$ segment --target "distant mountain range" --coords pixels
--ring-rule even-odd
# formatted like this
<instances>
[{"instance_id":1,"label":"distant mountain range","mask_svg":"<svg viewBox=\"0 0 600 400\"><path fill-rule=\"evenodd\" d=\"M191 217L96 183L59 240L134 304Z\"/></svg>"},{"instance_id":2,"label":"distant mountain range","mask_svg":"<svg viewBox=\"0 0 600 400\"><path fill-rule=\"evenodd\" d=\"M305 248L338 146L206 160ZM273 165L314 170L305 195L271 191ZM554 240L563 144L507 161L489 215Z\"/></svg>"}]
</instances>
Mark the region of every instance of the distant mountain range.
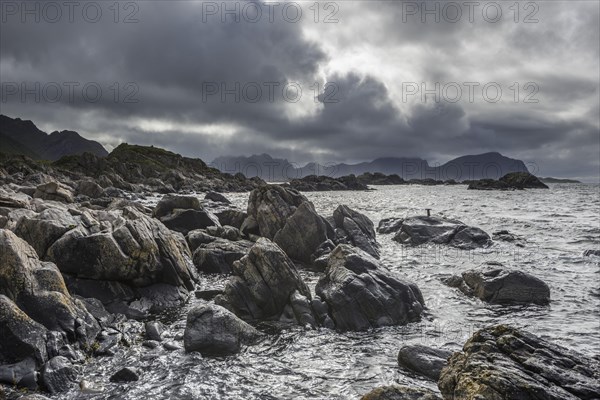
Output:
<instances>
[{"instance_id":1,"label":"distant mountain range","mask_svg":"<svg viewBox=\"0 0 600 400\"><path fill-rule=\"evenodd\" d=\"M312 175L323 175L335 178L352 174L357 176L367 172L373 173L378 172L388 175L395 173L406 180L417 179L453 180L458 181L482 179L497 179L510 172L529 172L523 161L510 158L496 152L491 152L477 155L466 155L449 161L442 165L431 166L426 160L419 158L380 158L372 161L355 164L328 164L308 163L302 167L292 163L285 159L274 158L267 154L255 155L248 157L217 157L210 165L224 172L234 173L241 172L249 178L257 176L267 181L274 182L280 182Z\"/></svg>"},{"instance_id":2,"label":"distant mountain range","mask_svg":"<svg viewBox=\"0 0 600 400\"><path fill-rule=\"evenodd\" d=\"M33 122L29 120L14 119L4 115L0 115L0 152L11 154L22 154L34 159L49 160L53 161L67 155L78 155L88 152L100 157L104 157L109 154L100 143L83 138L77 132L64 130L62 131L55 131L49 134L39 130Z\"/></svg>"}]
</instances>

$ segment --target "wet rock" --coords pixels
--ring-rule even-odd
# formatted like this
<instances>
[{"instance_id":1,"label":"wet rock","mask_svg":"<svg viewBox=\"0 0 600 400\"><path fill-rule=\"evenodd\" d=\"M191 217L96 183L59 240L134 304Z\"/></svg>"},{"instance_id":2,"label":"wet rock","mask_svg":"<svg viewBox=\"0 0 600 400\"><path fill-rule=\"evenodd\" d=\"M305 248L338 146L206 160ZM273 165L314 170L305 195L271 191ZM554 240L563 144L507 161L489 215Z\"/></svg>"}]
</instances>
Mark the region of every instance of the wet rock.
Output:
<instances>
[{"instance_id":1,"label":"wet rock","mask_svg":"<svg viewBox=\"0 0 600 400\"><path fill-rule=\"evenodd\" d=\"M154 209L153 214L154 217L159 219L172 213L174 209L191 210L202 210L202 206L199 199L195 196L171 195L166 195L158 202Z\"/></svg>"},{"instance_id":2,"label":"wet rock","mask_svg":"<svg viewBox=\"0 0 600 400\"><path fill-rule=\"evenodd\" d=\"M193 308L188 314L184 337L184 345L187 352L198 351L203 355L215 355L220 356L233 354L238 352L243 344L248 344L254 341L262 335L259 331L237 317L230 311L220 306L211 304L205 304Z\"/></svg>"},{"instance_id":3,"label":"wet rock","mask_svg":"<svg viewBox=\"0 0 600 400\"><path fill-rule=\"evenodd\" d=\"M207 192L204 199L206 200L210 200L216 202L227 204L231 204L231 203L226 197L219 193L210 191L212 192Z\"/></svg>"},{"instance_id":4,"label":"wet rock","mask_svg":"<svg viewBox=\"0 0 600 400\"><path fill-rule=\"evenodd\" d=\"M585 250L583 254L584 257L589 257L593 256L600 257L600 250Z\"/></svg>"},{"instance_id":5,"label":"wet rock","mask_svg":"<svg viewBox=\"0 0 600 400\"><path fill-rule=\"evenodd\" d=\"M39 394L28 394L18 398L18 400L52 400L47 397Z\"/></svg>"},{"instance_id":6,"label":"wet rock","mask_svg":"<svg viewBox=\"0 0 600 400\"><path fill-rule=\"evenodd\" d=\"M382 234L392 233L396 232L402 228L403 218L395 218L386 218L381 220L376 231Z\"/></svg>"},{"instance_id":7,"label":"wet rock","mask_svg":"<svg viewBox=\"0 0 600 400\"><path fill-rule=\"evenodd\" d=\"M67 186L59 182L53 181L54 182L45 183L37 186L33 198L39 198L45 200L52 200L65 203L73 203L74 199L73 193L71 189Z\"/></svg>"},{"instance_id":8,"label":"wet rock","mask_svg":"<svg viewBox=\"0 0 600 400\"><path fill-rule=\"evenodd\" d=\"M518 246L523 247L523 243L525 240L521 237L508 231L509 230L502 230L494 232L493 231L492 236L493 240L514 243Z\"/></svg>"},{"instance_id":9,"label":"wet rock","mask_svg":"<svg viewBox=\"0 0 600 400\"><path fill-rule=\"evenodd\" d=\"M446 280L448 286L457 287L465 294L476 297L489 303L501 304L502 303L524 303L547 304L550 300L550 290L547 284L538 278L528 273L520 271L507 269L501 263L495 263L491 264L485 264L477 268L463 272L461 277L456 276Z\"/></svg>"},{"instance_id":10,"label":"wet rock","mask_svg":"<svg viewBox=\"0 0 600 400\"><path fill-rule=\"evenodd\" d=\"M421 345L409 345L401 348L398 355L398 361L399 365L420 375L425 376L430 379L437 382L440 376L441 370L445 366L447 359L451 356L453 352L449 350L432 348Z\"/></svg>"},{"instance_id":11,"label":"wet rock","mask_svg":"<svg viewBox=\"0 0 600 400\"><path fill-rule=\"evenodd\" d=\"M308 288L299 275L292 261L276 244L265 238L260 238L250 249L249 253L233 264L233 275L227 283L223 295L216 298L214 302L231 310L242 319L255 319L260 320L267 319L278 320L287 304L290 304L292 295L297 291L307 298L311 298Z\"/></svg>"},{"instance_id":12,"label":"wet rock","mask_svg":"<svg viewBox=\"0 0 600 400\"><path fill-rule=\"evenodd\" d=\"M181 350L182 348L177 342L173 341L163 342L163 348L166 350L170 351L174 351Z\"/></svg>"},{"instance_id":13,"label":"wet rock","mask_svg":"<svg viewBox=\"0 0 600 400\"><path fill-rule=\"evenodd\" d=\"M41 380L45 389L52 394L67 391L77 380L78 372L75 366L66 358L61 356L58 356L51 359L45 364L41 374Z\"/></svg>"},{"instance_id":14,"label":"wet rock","mask_svg":"<svg viewBox=\"0 0 600 400\"><path fill-rule=\"evenodd\" d=\"M64 332L66 336L83 344L90 345L99 331L99 325L81 302L72 298L67 290L64 280L57 267L53 263L40 261L34 249L26 242L10 231L2 229L0 235L0 292L13 302L30 318L38 322L50 330Z\"/></svg>"},{"instance_id":15,"label":"wet rock","mask_svg":"<svg viewBox=\"0 0 600 400\"><path fill-rule=\"evenodd\" d=\"M162 341L162 336L165 330L164 326L161 322L155 321L149 321L145 323L145 338L149 340L158 341L158 342Z\"/></svg>"},{"instance_id":16,"label":"wet rock","mask_svg":"<svg viewBox=\"0 0 600 400\"><path fill-rule=\"evenodd\" d=\"M388 386L378 387L360 398L363 400L441 400L441 398L433 391L423 388L412 388L404 386L394 385L392 386Z\"/></svg>"},{"instance_id":17,"label":"wet rock","mask_svg":"<svg viewBox=\"0 0 600 400\"><path fill-rule=\"evenodd\" d=\"M205 273L231 273L233 269L233 263L241 258L247 253L254 243L243 240L233 242L223 239L217 239L210 243L200 245L194 252L193 257L193 261L198 270Z\"/></svg>"},{"instance_id":18,"label":"wet rock","mask_svg":"<svg viewBox=\"0 0 600 400\"><path fill-rule=\"evenodd\" d=\"M419 216L403 219L402 227L392 239L403 244L415 246L421 245L426 243L443 244L462 249L471 249L490 246L492 242L490 236L485 232L479 228L468 226L457 220L453 220L432 216Z\"/></svg>"},{"instance_id":19,"label":"wet rock","mask_svg":"<svg viewBox=\"0 0 600 400\"><path fill-rule=\"evenodd\" d=\"M330 255L327 269L324 276L318 282L315 289L316 294L328 305L330 315L338 330L364 330L374 327L402 324L419 320L421 313L425 307L422 295L417 286L404 280L384 267L380 262L365 252L355 247L341 244Z\"/></svg>"},{"instance_id":20,"label":"wet rock","mask_svg":"<svg viewBox=\"0 0 600 400\"><path fill-rule=\"evenodd\" d=\"M558 400L595 399L600 397L600 375L595 363L589 358L542 339L530 333L505 325L500 325L479 330L465 344L462 352L455 353L449 358L448 363L442 371L438 386L444 398L472 400L480 399L503 400L509 394L511 399L537 399Z\"/></svg>"},{"instance_id":21,"label":"wet rock","mask_svg":"<svg viewBox=\"0 0 600 400\"><path fill-rule=\"evenodd\" d=\"M373 223L368 217L344 205L340 205L333 213L333 219L338 232L343 231L342 235L347 238L347 242L363 250L375 258L379 258L379 246L376 240L376 235Z\"/></svg>"},{"instance_id":22,"label":"wet rock","mask_svg":"<svg viewBox=\"0 0 600 400\"><path fill-rule=\"evenodd\" d=\"M160 342L153 340L146 340L142 342L142 344L143 346L151 349L155 349L160 346Z\"/></svg>"},{"instance_id":23,"label":"wet rock","mask_svg":"<svg viewBox=\"0 0 600 400\"><path fill-rule=\"evenodd\" d=\"M141 374L139 369L134 367L124 367L112 375L109 380L116 383L133 382L139 380Z\"/></svg>"}]
</instances>

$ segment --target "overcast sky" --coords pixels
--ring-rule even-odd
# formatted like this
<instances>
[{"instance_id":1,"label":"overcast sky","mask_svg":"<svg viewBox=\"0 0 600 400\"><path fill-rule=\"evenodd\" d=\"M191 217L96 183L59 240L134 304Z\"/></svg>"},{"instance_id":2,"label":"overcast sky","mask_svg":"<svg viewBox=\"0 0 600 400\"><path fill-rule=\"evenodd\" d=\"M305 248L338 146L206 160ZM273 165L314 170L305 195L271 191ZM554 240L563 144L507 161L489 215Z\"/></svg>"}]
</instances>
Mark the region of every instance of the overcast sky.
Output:
<instances>
[{"instance_id":1,"label":"overcast sky","mask_svg":"<svg viewBox=\"0 0 600 400\"><path fill-rule=\"evenodd\" d=\"M296 162L356 162L387 156L414 156L440 163L461 155L495 151L537 165L537 175L580 178L597 182L600 174L599 1L510 2L426 2L387 1L287 2L276 3L167 1L122 2L116 9L113 2L1 2L0 55L1 113L32 120L44 131L70 129L102 143L109 150L122 142L153 145L209 161L220 155L247 155L264 152Z\"/></svg>"}]
</instances>

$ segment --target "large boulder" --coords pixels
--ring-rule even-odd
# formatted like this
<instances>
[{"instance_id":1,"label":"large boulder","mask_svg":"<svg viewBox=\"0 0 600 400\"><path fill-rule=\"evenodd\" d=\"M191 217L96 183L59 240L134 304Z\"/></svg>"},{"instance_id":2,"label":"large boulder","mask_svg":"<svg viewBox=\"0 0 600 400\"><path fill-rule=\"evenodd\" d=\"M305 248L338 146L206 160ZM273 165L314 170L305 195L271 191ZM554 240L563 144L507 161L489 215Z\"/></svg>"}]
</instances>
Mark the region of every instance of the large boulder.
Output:
<instances>
[{"instance_id":1,"label":"large boulder","mask_svg":"<svg viewBox=\"0 0 600 400\"><path fill-rule=\"evenodd\" d=\"M30 210L16 210L10 213L8 224L14 232L33 246L41 259L55 263L64 276L70 291L85 297L94 297L112 303L119 301L129 302L148 295L143 305L145 314L179 304L193 287L197 276L190 251L183 237L167 228L159 221L147 215L142 206L123 201L105 210L96 211L51 203L39 208L37 213ZM149 292L148 288L155 288L154 293ZM128 313L119 308L119 312Z\"/></svg>"},{"instance_id":2,"label":"large boulder","mask_svg":"<svg viewBox=\"0 0 600 400\"><path fill-rule=\"evenodd\" d=\"M0 383L15 384L19 386L27 386L19 383L19 382L37 374L36 370L47 361L46 337L48 332L44 326L32 319L24 312L7 296L0 294L0 349ZM33 381L38 381L36 376Z\"/></svg>"},{"instance_id":3,"label":"large boulder","mask_svg":"<svg viewBox=\"0 0 600 400\"><path fill-rule=\"evenodd\" d=\"M359 248L376 258L380 258L379 246L376 240L376 235L373 222L369 218L345 205L339 205L333 214L333 220L335 224L336 232L338 241L346 242Z\"/></svg>"},{"instance_id":4,"label":"large boulder","mask_svg":"<svg viewBox=\"0 0 600 400\"><path fill-rule=\"evenodd\" d=\"M49 360L44 366L41 376L41 380L45 389L51 393L57 393L67 391L77 380L78 374L78 370L66 357L60 356L56 356Z\"/></svg>"},{"instance_id":5,"label":"large boulder","mask_svg":"<svg viewBox=\"0 0 600 400\"><path fill-rule=\"evenodd\" d=\"M378 225L377 232L383 234L394 233L401 229L403 221L402 218L391 217L380 220Z\"/></svg>"},{"instance_id":6,"label":"large boulder","mask_svg":"<svg viewBox=\"0 0 600 400\"><path fill-rule=\"evenodd\" d=\"M268 238L272 240L275 236L285 225L288 218L293 215L297 208L303 203L308 201L305 197L296 190L276 185L267 185L253 190L249 197L248 208L247 212L249 217L252 217L256 222L261 236Z\"/></svg>"},{"instance_id":7,"label":"large boulder","mask_svg":"<svg viewBox=\"0 0 600 400\"><path fill-rule=\"evenodd\" d=\"M274 241L293 259L309 265L314 259L313 255L320 245L334 235L333 229L326 220L317 213L312 203L296 190L276 185L271 185L252 190L248 205L248 216L241 228L245 234L257 233Z\"/></svg>"},{"instance_id":8,"label":"large boulder","mask_svg":"<svg viewBox=\"0 0 600 400\"><path fill-rule=\"evenodd\" d=\"M220 306L212 304L203 304L193 308L188 314L186 326L184 334L184 345L187 352L198 351L204 355L220 356L233 354L238 352L243 344L249 344L263 335L250 325L240 319L228 310Z\"/></svg>"},{"instance_id":9,"label":"large boulder","mask_svg":"<svg viewBox=\"0 0 600 400\"><path fill-rule=\"evenodd\" d=\"M321 216L316 213L312 204L308 201L301 204L287 220L283 228L275 234L273 241L281 247L290 258L309 264L312 260L311 256L323 242L328 239L326 222Z\"/></svg>"},{"instance_id":10,"label":"large boulder","mask_svg":"<svg viewBox=\"0 0 600 400\"><path fill-rule=\"evenodd\" d=\"M97 220L89 222L102 226L101 231L81 225L69 231L49 247L46 258L56 263L63 273L74 275L79 278L123 282L140 288L158 282L192 289L195 276L188 247L183 238L175 235L159 222L147 216L131 206L127 206L120 210L96 213Z\"/></svg>"},{"instance_id":11,"label":"large boulder","mask_svg":"<svg viewBox=\"0 0 600 400\"><path fill-rule=\"evenodd\" d=\"M193 261L198 271L206 273L231 273L233 270L233 264L247 253L254 243L246 240L232 241L224 239L217 238L209 243L199 245L194 252L193 257Z\"/></svg>"},{"instance_id":12,"label":"large boulder","mask_svg":"<svg viewBox=\"0 0 600 400\"><path fill-rule=\"evenodd\" d=\"M463 272L461 277L453 276L445 282L450 286L457 287L465 294L476 297L486 302L499 304L504 303L526 303L547 304L550 300L550 290L547 284L540 279L528 273L516 270L507 269L502 264L496 263L491 263Z\"/></svg>"},{"instance_id":13,"label":"large boulder","mask_svg":"<svg viewBox=\"0 0 600 400\"><path fill-rule=\"evenodd\" d=\"M401 348L398 354L398 361L399 365L418 374L437 382L440 376L442 369L453 352L449 350L428 347L421 345L408 345Z\"/></svg>"},{"instance_id":14,"label":"large boulder","mask_svg":"<svg viewBox=\"0 0 600 400\"><path fill-rule=\"evenodd\" d=\"M325 274L317 283L315 292L328 306L330 315L338 330L364 330L375 327L404 324L418 320L425 306L421 292L415 284L406 281L385 268L378 260L360 249L349 245L341 244L336 247L329 257L328 264Z\"/></svg>"},{"instance_id":15,"label":"large boulder","mask_svg":"<svg viewBox=\"0 0 600 400\"><path fill-rule=\"evenodd\" d=\"M468 226L460 221L431 216L417 216L407 218L403 220L401 228L394 237L393 240L407 245L416 246L428 243L449 245L450 246L462 249L471 249L490 246L492 241L489 235L479 228Z\"/></svg>"},{"instance_id":16,"label":"large boulder","mask_svg":"<svg viewBox=\"0 0 600 400\"><path fill-rule=\"evenodd\" d=\"M462 352L455 353L449 358L448 363L442 371L438 386L445 399L477 400L530 399L561 400L594 399L600 398L600 373L595 362L589 358L547 341L527 332L505 325L500 325L479 330L465 344Z\"/></svg>"},{"instance_id":17,"label":"large boulder","mask_svg":"<svg viewBox=\"0 0 600 400\"><path fill-rule=\"evenodd\" d=\"M4 295L13 302L30 318L41 324L48 329L54 331L64 332L71 341L77 341L86 346L91 345L99 331L99 325L81 302L71 297L60 272L54 263L47 262L41 262L33 248L27 242L17 237L12 231L1 229L0 237L0 294Z\"/></svg>"},{"instance_id":18,"label":"large boulder","mask_svg":"<svg viewBox=\"0 0 600 400\"><path fill-rule=\"evenodd\" d=\"M216 297L215 302L231 310L241 318L249 320L279 320L288 306L295 306L301 303L306 305L311 299L310 291L298 273L292 261L276 244L265 238L260 238L250 249L249 253L233 264L233 275L225 286L224 294ZM305 302L299 302L296 297L300 297Z\"/></svg>"}]
</instances>

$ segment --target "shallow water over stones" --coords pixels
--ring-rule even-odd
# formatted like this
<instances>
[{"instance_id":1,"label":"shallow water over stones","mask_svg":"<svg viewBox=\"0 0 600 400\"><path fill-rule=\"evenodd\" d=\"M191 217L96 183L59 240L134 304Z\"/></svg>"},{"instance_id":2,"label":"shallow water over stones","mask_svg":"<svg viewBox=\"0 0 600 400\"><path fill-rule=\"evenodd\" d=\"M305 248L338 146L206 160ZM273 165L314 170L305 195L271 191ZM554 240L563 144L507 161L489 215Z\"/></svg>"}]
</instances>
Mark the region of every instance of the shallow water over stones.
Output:
<instances>
[{"instance_id":1,"label":"shallow water over stones","mask_svg":"<svg viewBox=\"0 0 600 400\"><path fill-rule=\"evenodd\" d=\"M444 246L406 247L392 240L393 234L377 234L382 260L392 270L418 284L428 307L421 322L363 332L338 333L326 329L306 330L300 327L269 335L254 346L244 348L239 354L224 358L202 358L199 353L186 354L184 350L165 351L162 345L153 350L142 346L143 337L136 338L133 347L120 349L114 357L95 358L85 365L83 379L105 388L101 393L82 394L78 388L59 398L78 399L216 399L341 399L356 398L377 386L397 383L437 390L435 382L428 381L399 368L397 362L398 349L407 344L420 344L457 349L478 329L494 323L511 323L549 340L591 356L600 354L600 298L596 294L600 285L600 257L582 255L586 250L600 247L600 188L596 185L550 184L550 190L531 190L508 192L468 191L466 186L379 186L375 192L321 192L305 193L322 216L330 216L339 204L345 204L371 218L375 225L383 218L422 215L428 207L433 214L460 220L466 224L479 227L489 233L504 229L525 239L522 248L510 242L496 241L490 248L466 251ZM490 305L443 284L441 278L476 267L485 261L498 261L543 279L550 286L551 300L550 305ZM184 330L187 311L202 300L192 299L187 306L164 314L160 319L167 325L164 342L184 343L179 339ZM110 376L125 366L139 367L141 380L131 383L110 383ZM198 289L223 288L226 278L216 276L203 276ZM225 195L236 205L245 210L248 193ZM320 274L312 272L300 271L312 291Z\"/></svg>"}]
</instances>

